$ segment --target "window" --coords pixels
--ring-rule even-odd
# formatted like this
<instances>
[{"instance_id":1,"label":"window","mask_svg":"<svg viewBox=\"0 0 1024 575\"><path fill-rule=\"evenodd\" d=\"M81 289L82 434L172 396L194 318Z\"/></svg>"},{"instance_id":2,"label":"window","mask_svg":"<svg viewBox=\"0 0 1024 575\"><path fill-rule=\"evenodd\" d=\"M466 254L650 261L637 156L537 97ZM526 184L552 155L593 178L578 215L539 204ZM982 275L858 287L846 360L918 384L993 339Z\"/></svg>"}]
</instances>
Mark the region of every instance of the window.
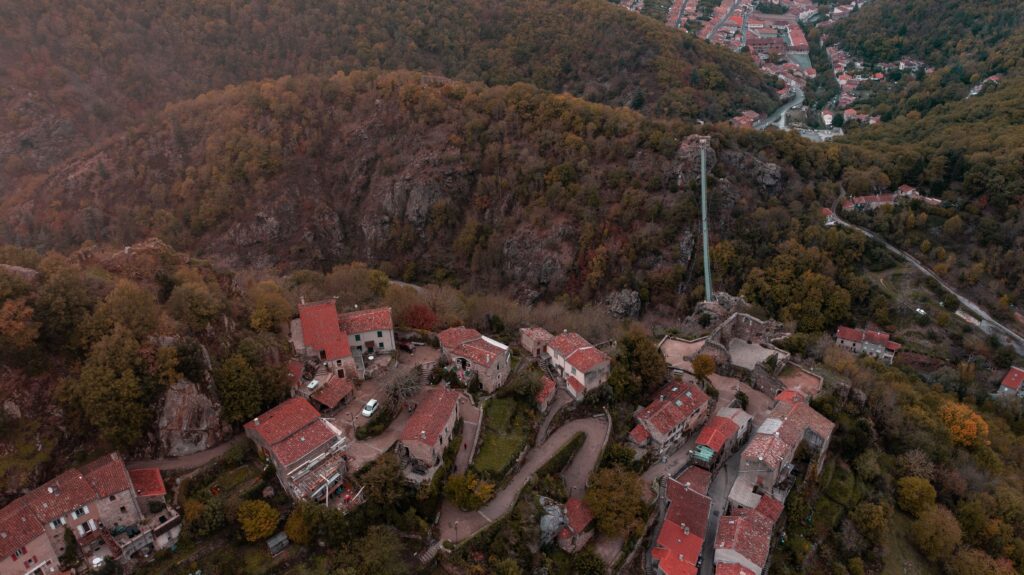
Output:
<instances>
[{"instance_id":1,"label":"window","mask_svg":"<svg viewBox=\"0 0 1024 575\"><path fill-rule=\"evenodd\" d=\"M361 341L361 334L356 334L355 337L355 341Z\"/></svg>"},{"instance_id":2,"label":"window","mask_svg":"<svg viewBox=\"0 0 1024 575\"><path fill-rule=\"evenodd\" d=\"M120 512L122 513L125 513L127 510L125 506L121 506L120 508Z\"/></svg>"},{"instance_id":3,"label":"window","mask_svg":"<svg viewBox=\"0 0 1024 575\"><path fill-rule=\"evenodd\" d=\"M109 498L110 501L115 501L116 497L115 495L110 495Z\"/></svg>"},{"instance_id":4,"label":"window","mask_svg":"<svg viewBox=\"0 0 1024 575\"><path fill-rule=\"evenodd\" d=\"M72 519L76 519L87 514L88 514L88 506L82 506L72 512Z\"/></svg>"},{"instance_id":5,"label":"window","mask_svg":"<svg viewBox=\"0 0 1024 575\"><path fill-rule=\"evenodd\" d=\"M13 553L12 559L15 559L27 553L27 549L26 547L22 547L22 548L15 550L14 555Z\"/></svg>"},{"instance_id":6,"label":"window","mask_svg":"<svg viewBox=\"0 0 1024 575\"><path fill-rule=\"evenodd\" d=\"M62 525L66 525L66 519L62 516L50 522L50 527L53 529L59 529Z\"/></svg>"},{"instance_id":7,"label":"window","mask_svg":"<svg viewBox=\"0 0 1024 575\"><path fill-rule=\"evenodd\" d=\"M382 331L377 331L377 336L378 338L382 338L383 336Z\"/></svg>"}]
</instances>

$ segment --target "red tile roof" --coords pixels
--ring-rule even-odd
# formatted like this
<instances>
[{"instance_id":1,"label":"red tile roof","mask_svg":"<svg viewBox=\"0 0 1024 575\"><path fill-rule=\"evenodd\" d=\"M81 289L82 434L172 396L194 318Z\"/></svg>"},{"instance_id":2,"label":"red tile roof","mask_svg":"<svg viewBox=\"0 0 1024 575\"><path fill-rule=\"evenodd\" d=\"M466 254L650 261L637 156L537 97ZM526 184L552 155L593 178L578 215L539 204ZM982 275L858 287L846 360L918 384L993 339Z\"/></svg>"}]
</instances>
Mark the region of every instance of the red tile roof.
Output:
<instances>
[{"instance_id":1,"label":"red tile roof","mask_svg":"<svg viewBox=\"0 0 1024 575\"><path fill-rule=\"evenodd\" d=\"M287 362L288 381L290 386L297 386L302 385L302 377L304 373L304 365L300 360L292 359Z\"/></svg>"},{"instance_id":2,"label":"red tile roof","mask_svg":"<svg viewBox=\"0 0 1024 575\"><path fill-rule=\"evenodd\" d=\"M630 431L629 436L632 441L638 445L645 445L651 436L642 424L638 424Z\"/></svg>"},{"instance_id":3,"label":"red tile roof","mask_svg":"<svg viewBox=\"0 0 1024 575\"><path fill-rule=\"evenodd\" d=\"M341 329L348 334L355 334L378 331L386 331L393 330L392 311L390 307L380 308L355 311L341 314L339 318Z\"/></svg>"},{"instance_id":4,"label":"red tile roof","mask_svg":"<svg viewBox=\"0 0 1024 575\"><path fill-rule=\"evenodd\" d=\"M534 341L545 345L553 338L552 334L542 327L529 327L525 328L521 328L521 334Z\"/></svg>"},{"instance_id":5,"label":"red tile roof","mask_svg":"<svg viewBox=\"0 0 1024 575\"><path fill-rule=\"evenodd\" d=\"M283 466L288 466L315 451L325 444L334 441L338 436L323 420L317 419L311 423L295 433L271 446L270 449L278 465Z\"/></svg>"},{"instance_id":6,"label":"red tile roof","mask_svg":"<svg viewBox=\"0 0 1024 575\"><path fill-rule=\"evenodd\" d=\"M44 524L99 499L124 491L133 489L123 461L117 453L111 453L88 463L80 468L71 468L0 509L0 557L5 557L44 534Z\"/></svg>"},{"instance_id":7,"label":"red tile roof","mask_svg":"<svg viewBox=\"0 0 1024 575\"><path fill-rule=\"evenodd\" d=\"M431 446L435 445L451 415L457 406L462 393L449 389L436 387L428 390L405 425L402 435L402 441L418 441Z\"/></svg>"},{"instance_id":8,"label":"red tile roof","mask_svg":"<svg viewBox=\"0 0 1024 575\"><path fill-rule=\"evenodd\" d=\"M290 398L252 420L244 425L245 429L255 431L267 445L271 446L285 439L303 429L311 423L319 418L319 413L305 398Z\"/></svg>"},{"instance_id":9,"label":"red tile roof","mask_svg":"<svg viewBox=\"0 0 1024 575\"><path fill-rule=\"evenodd\" d=\"M783 401L791 403L803 400L803 396L798 392L794 390L788 389L782 391L775 396L776 401Z\"/></svg>"},{"instance_id":10,"label":"red tile roof","mask_svg":"<svg viewBox=\"0 0 1024 575\"><path fill-rule=\"evenodd\" d=\"M438 334L439 341L448 353L466 358L471 362L480 366L489 367L507 352L507 347L482 335L474 329L462 327L456 327L445 330Z\"/></svg>"},{"instance_id":11,"label":"red tile roof","mask_svg":"<svg viewBox=\"0 0 1024 575\"><path fill-rule=\"evenodd\" d=\"M676 524L666 521L660 528L656 544L651 552L652 556L657 562L659 572L669 575L697 575L698 571L696 564L700 556L704 539Z\"/></svg>"},{"instance_id":12,"label":"red tile roof","mask_svg":"<svg viewBox=\"0 0 1024 575\"><path fill-rule=\"evenodd\" d=\"M547 345L562 356L572 366L583 373L587 373L602 364L611 361L608 356L590 344L585 338L574 332L568 332L557 335Z\"/></svg>"},{"instance_id":13,"label":"red tile roof","mask_svg":"<svg viewBox=\"0 0 1024 575\"><path fill-rule=\"evenodd\" d=\"M30 543L37 538L45 534L42 522L35 516L22 497L0 510L0 556L5 560L17 550Z\"/></svg>"},{"instance_id":14,"label":"red tile roof","mask_svg":"<svg viewBox=\"0 0 1024 575\"><path fill-rule=\"evenodd\" d=\"M594 517L592 513L583 500L578 498L570 498L566 504L566 514L569 528L577 534L582 533L586 530L589 524L593 521Z\"/></svg>"},{"instance_id":15,"label":"red tile roof","mask_svg":"<svg viewBox=\"0 0 1024 575\"><path fill-rule=\"evenodd\" d=\"M156 497L166 495L166 489L159 469L155 468L145 468L143 469L133 469L129 471L130 478L136 494L140 497Z\"/></svg>"},{"instance_id":16,"label":"red tile roof","mask_svg":"<svg viewBox=\"0 0 1024 575\"><path fill-rule=\"evenodd\" d=\"M715 568L715 575L756 575L755 572L737 563L718 563Z\"/></svg>"},{"instance_id":17,"label":"red tile roof","mask_svg":"<svg viewBox=\"0 0 1024 575\"><path fill-rule=\"evenodd\" d=\"M129 475L123 462L117 453L112 453L97 459L83 466L81 470L87 480L100 497L107 497L111 495L132 489Z\"/></svg>"},{"instance_id":18,"label":"red tile roof","mask_svg":"<svg viewBox=\"0 0 1024 575\"><path fill-rule=\"evenodd\" d=\"M1011 368L1003 379L1000 385L1018 392L1024 382L1024 370L1017 367L1011 367Z\"/></svg>"},{"instance_id":19,"label":"red tile roof","mask_svg":"<svg viewBox=\"0 0 1024 575\"><path fill-rule=\"evenodd\" d=\"M901 345L895 342L890 341L890 334L883 332L861 329L850 328L845 326L840 326L837 330L836 335L837 339L866 343L885 347L893 351L900 349Z\"/></svg>"},{"instance_id":20,"label":"red tile roof","mask_svg":"<svg viewBox=\"0 0 1024 575\"><path fill-rule=\"evenodd\" d=\"M332 360L349 357L351 353L346 334L342 333L334 299L321 302L301 305L299 309L300 320L302 329L303 343L308 347L325 353L327 359Z\"/></svg>"},{"instance_id":21,"label":"red tile roof","mask_svg":"<svg viewBox=\"0 0 1024 575\"><path fill-rule=\"evenodd\" d=\"M664 434L668 434L709 401L708 396L695 384L685 381L676 381L665 386L659 392L659 398L638 413L636 418L650 428Z\"/></svg>"},{"instance_id":22,"label":"red tile roof","mask_svg":"<svg viewBox=\"0 0 1024 575\"><path fill-rule=\"evenodd\" d=\"M739 508L731 515L726 515L721 518L714 546L716 550L725 549L732 549L753 563L763 568L768 559L774 527L777 518L764 515L759 509L762 509L760 502L757 509ZM781 509L781 503L775 502L776 506L769 502L764 505L766 510ZM767 495L763 495L761 500L772 499Z\"/></svg>"},{"instance_id":23,"label":"red tile roof","mask_svg":"<svg viewBox=\"0 0 1024 575\"><path fill-rule=\"evenodd\" d=\"M446 329L438 334L439 341L442 347L449 350L453 349L464 342L480 338L481 334L475 329L460 326Z\"/></svg>"},{"instance_id":24,"label":"red tile roof","mask_svg":"<svg viewBox=\"0 0 1024 575\"><path fill-rule=\"evenodd\" d=\"M573 376L569 376L566 381L568 386L573 392L575 396L579 396L585 392L585 386L580 380Z\"/></svg>"},{"instance_id":25,"label":"red tile roof","mask_svg":"<svg viewBox=\"0 0 1024 575\"><path fill-rule=\"evenodd\" d=\"M354 386L352 382L346 378L331 376L313 394L312 398L329 409L333 409L339 405L343 400L354 392Z\"/></svg>"},{"instance_id":26,"label":"red tile roof","mask_svg":"<svg viewBox=\"0 0 1024 575\"><path fill-rule=\"evenodd\" d=\"M676 477L675 481L684 486L699 493L706 495L708 493L712 478L710 471L704 469L693 465L689 465Z\"/></svg>"},{"instance_id":27,"label":"red tile roof","mask_svg":"<svg viewBox=\"0 0 1024 575\"><path fill-rule=\"evenodd\" d=\"M581 348L590 346L589 342L577 333L573 332L563 332L552 338L548 345L552 349L564 357L568 357L573 352Z\"/></svg>"},{"instance_id":28,"label":"red tile roof","mask_svg":"<svg viewBox=\"0 0 1024 575\"><path fill-rule=\"evenodd\" d=\"M733 420L720 416L713 416L701 430L696 440L696 445L704 445L716 452L721 451L727 441L736 435L739 430L739 426Z\"/></svg>"},{"instance_id":29,"label":"red tile roof","mask_svg":"<svg viewBox=\"0 0 1024 575\"><path fill-rule=\"evenodd\" d=\"M27 504L39 519L44 523L66 514L97 498L96 492L78 469L69 469L31 492L24 497Z\"/></svg>"},{"instance_id":30,"label":"red tile roof","mask_svg":"<svg viewBox=\"0 0 1024 575\"><path fill-rule=\"evenodd\" d=\"M537 404L545 405L555 392L556 385L554 380L547 376L543 376L541 380L541 385L536 397Z\"/></svg>"},{"instance_id":31,"label":"red tile roof","mask_svg":"<svg viewBox=\"0 0 1024 575\"><path fill-rule=\"evenodd\" d=\"M697 489L705 491L710 483L710 472L692 466L682 473L679 479L671 479L667 481L667 495L669 502L664 521L659 531L655 547L652 551L653 557L658 560L659 569L668 575L697 573L696 565L701 554L711 506L711 499Z\"/></svg>"}]
</instances>

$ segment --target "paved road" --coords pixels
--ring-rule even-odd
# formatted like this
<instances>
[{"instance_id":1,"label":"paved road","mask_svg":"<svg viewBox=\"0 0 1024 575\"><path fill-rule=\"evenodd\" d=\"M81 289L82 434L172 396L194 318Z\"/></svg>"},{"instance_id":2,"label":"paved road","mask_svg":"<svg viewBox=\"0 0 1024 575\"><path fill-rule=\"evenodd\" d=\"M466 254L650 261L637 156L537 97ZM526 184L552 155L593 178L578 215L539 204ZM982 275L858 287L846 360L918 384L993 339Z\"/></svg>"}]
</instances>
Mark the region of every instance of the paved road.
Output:
<instances>
[{"instance_id":1,"label":"paved road","mask_svg":"<svg viewBox=\"0 0 1024 575\"><path fill-rule=\"evenodd\" d=\"M537 470L553 456L580 431L587 435L584 443L563 475L568 493L578 497L584 493L589 474L597 466L611 423L605 418L585 418L571 421L559 428L541 445L530 451L523 465L504 489L479 511L466 512L460 510L447 500L443 502L440 520L440 540L459 542L466 540L506 514L515 503L521 490Z\"/></svg>"},{"instance_id":2,"label":"paved road","mask_svg":"<svg viewBox=\"0 0 1024 575\"><path fill-rule=\"evenodd\" d=\"M799 106L803 103L805 96L804 92L795 84L790 84L791 89L794 91L794 97L786 102L774 111L762 122L755 124L755 129L762 130L774 124L784 117L785 113L791 109ZM786 129L784 119L782 129Z\"/></svg>"},{"instance_id":3,"label":"paved road","mask_svg":"<svg viewBox=\"0 0 1024 575\"><path fill-rule=\"evenodd\" d=\"M717 471L710 486L708 496L712 499L709 521L706 530L702 553L704 560L700 570L701 575L712 575L714 571L714 545L720 518L726 511L728 503L728 495L736 479L742 452L742 447Z\"/></svg>"},{"instance_id":4,"label":"paved road","mask_svg":"<svg viewBox=\"0 0 1024 575\"><path fill-rule=\"evenodd\" d=\"M212 448L186 456L156 459L132 461L127 463L128 469L155 468L166 471L175 470L188 470L197 468L205 465L225 454L230 448L247 440L245 434L239 434L227 441Z\"/></svg>"},{"instance_id":5,"label":"paved road","mask_svg":"<svg viewBox=\"0 0 1024 575\"><path fill-rule=\"evenodd\" d=\"M930 269L910 254L897 248L875 233L869 230L842 220L835 209L846 192L842 192L833 205L834 220L839 224L858 231L866 236L879 242L889 251L905 260L918 270L933 279L947 291L956 297L962 306L982 319L980 327L985 333L991 334L996 333L1001 336L1015 348L1018 353L1024 354L1024 338L1020 335L996 320L977 304L960 293Z\"/></svg>"}]
</instances>

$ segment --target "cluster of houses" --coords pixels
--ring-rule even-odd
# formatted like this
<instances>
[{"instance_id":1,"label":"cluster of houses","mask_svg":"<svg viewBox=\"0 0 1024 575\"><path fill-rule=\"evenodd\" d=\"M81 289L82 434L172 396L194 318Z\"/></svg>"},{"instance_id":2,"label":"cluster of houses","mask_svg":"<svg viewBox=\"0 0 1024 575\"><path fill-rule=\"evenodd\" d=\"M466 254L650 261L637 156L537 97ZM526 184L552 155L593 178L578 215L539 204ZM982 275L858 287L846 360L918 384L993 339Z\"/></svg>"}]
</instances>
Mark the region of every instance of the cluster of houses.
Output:
<instances>
[{"instance_id":1,"label":"cluster of houses","mask_svg":"<svg viewBox=\"0 0 1024 575\"><path fill-rule=\"evenodd\" d=\"M163 501L166 491L158 469L128 470L118 454L112 453L78 467L69 469L0 509L0 575L65 573L60 563L71 535L77 544L87 568L99 568L107 562L126 563L137 556L146 556L173 545L180 534L181 517Z\"/></svg>"},{"instance_id":2,"label":"cluster of houses","mask_svg":"<svg viewBox=\"0 0 1024 575\"><path fill-rule=\"evenodd\" d=\"M661 390L653 403L636 411L637 424L629 434L631 442L660 456L690 444L688 464L676 478L667 478L664 488L665 512L650 553L655 572L664 575L696 575L704 561L714 561L715 573L759 575L764 571L786 497L803 468L820 471L835 425L811 407L807 400L821 390L822 378L788 363L789 355L771 343L784 335L779 324L758 319L744 313L715 312L724 318L708 336L693 341L667 337L660 346L677 379ZM715 402L703 391L693 371L692 360L701 355L714 357L719 374L744 381L773 400L757 424L753 415L735 404L714 408ZM728 494L726 512L718 519L713 542L714 558L703 556L712 506L709 490L716 470L734 481ZM723 465L743 444L734 478ZM796 458L802 446L812 455L807 462Z\"/></svg>"},{"instance_id":3,"label":"cluster of houses","mask_svg":"<svg viewBox=\"0 0 1024 575\"><path fill-rule=\"evenodd\" d=\"M873 210L879 207L889 205L893 205L899 202L907 202L915 200L919 200L929 205L937 206L942 204L940 199L927 196L920 194L916 188L907 184L903 184L897 188L896 192L887 194L878 194L863 196L857 196L843 202L842 206L843 210Z\"/></svg>"},{"instance_id":4,"label":"cluster of houses","mask_svg":"<svg viewBox=\"0 0 1024 575\"><path fill-rule=\"evenodd\" d=\"M1024 369L1017 367L1011 367L1000 383L996 393L1001 396L1024 398Z\"/></svg>"}]
</instances>

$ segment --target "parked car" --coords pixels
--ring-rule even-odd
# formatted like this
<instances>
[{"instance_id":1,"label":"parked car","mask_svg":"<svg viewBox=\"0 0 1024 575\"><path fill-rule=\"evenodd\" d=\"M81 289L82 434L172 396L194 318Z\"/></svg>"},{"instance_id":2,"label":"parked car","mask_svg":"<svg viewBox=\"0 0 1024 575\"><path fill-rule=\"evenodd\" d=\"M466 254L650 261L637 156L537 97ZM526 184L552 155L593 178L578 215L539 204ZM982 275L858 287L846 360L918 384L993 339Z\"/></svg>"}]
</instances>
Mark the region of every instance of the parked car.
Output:
<instances>
[{"instance_id":1,"label":"parked car","mask_svg":"<svg viewBox=\"0 0 1024 575\"><path fill-rule=\"evenodd\" d=\"M407 340L398 340L398 348L409 353L413 353L415 349L413 343Z\"/></svg>"},{"instance_id":2,"label":"parked car","mask_svg":"<svg viewBox=\"0 0 1024 575\"><path fill-rule=\"evenodd\" d=\"M363 408L361 413L365 417L370 417L374 414L377 409L379 405L378 400L374 399L370 399Z\"/></svg>"}]
</instances>

